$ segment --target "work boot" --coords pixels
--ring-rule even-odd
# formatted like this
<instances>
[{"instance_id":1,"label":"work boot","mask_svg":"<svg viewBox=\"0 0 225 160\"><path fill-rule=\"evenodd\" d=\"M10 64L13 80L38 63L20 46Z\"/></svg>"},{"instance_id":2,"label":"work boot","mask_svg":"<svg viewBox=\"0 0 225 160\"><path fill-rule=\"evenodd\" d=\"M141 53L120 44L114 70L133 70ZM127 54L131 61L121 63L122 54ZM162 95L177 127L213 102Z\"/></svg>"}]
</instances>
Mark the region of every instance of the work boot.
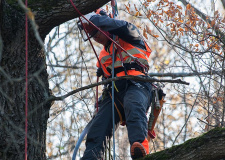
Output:
<instances>
[{"instance_id":1,"label":"work boot","mask_svg":"<svg viewBox=\"0 0 225 160\"><path fill-rule=\"evenodd\" d=\"M138 142L134 142L131 147L130 151L131 153L131 157L132 159L136 159L144 157L148 154L149 154L149 146L148 141L146 138L142 143Z\"/></svg>"}]
</instances>

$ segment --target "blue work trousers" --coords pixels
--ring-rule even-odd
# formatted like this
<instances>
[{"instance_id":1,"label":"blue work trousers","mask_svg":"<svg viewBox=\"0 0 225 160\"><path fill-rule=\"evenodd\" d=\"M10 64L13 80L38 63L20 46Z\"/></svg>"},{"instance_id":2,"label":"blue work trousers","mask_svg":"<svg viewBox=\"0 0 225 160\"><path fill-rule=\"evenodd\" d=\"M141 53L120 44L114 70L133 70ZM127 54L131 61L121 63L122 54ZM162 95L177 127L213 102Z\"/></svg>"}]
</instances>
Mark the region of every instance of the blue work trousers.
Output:
<instances>
[{"instance_id":1,"label":"blue work trousers","mask_svg":"<svg viewBox=\"0 0 225 160\"><path fill-rule=\"evenodd\" d=\"M147 82L136 82L128 80L120 80L116 81L116 85L120 92L115 91L115 100L116 106L114 110L115 126L119 126L118 125L122 117L126 122L126 126L128 131L128 135L129 141L131 145L135 142L143 142L147 136L147 120L146 113L149 107L151 102L152 93L152 87L151 83ZM105 149L106 144L106 140L112 137L113 131L113 119L112 108L111 89L110 89L103 92L102 98L99 102L99 110L95 117L92 119L92 123L89 131L87 135L86 145L86 149L83 156L82 160L91 160L102 159ZM118 112L120 112L120 117Z\"/></svg>"}]
</instances>

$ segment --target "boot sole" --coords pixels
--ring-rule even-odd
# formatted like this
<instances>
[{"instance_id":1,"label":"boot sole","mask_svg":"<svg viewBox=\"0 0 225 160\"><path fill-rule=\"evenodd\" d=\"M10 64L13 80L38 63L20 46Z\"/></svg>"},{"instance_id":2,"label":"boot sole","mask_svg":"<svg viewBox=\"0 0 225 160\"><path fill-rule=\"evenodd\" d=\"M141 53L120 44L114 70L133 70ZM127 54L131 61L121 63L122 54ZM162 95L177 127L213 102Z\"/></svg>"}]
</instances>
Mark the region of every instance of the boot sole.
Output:
<instances>
[{"instance_id":1,"label":"boot sole","mask_svg":"<svg viewBox=\"0 0 225 160\"><path fill-rule=\"evenodd\" d=\"M132 159L136 159L144 157L147 155L144 147L141 143L138 142L134 142L132 146L131 147L131 157Z\"/></svg>"}]
</instances>

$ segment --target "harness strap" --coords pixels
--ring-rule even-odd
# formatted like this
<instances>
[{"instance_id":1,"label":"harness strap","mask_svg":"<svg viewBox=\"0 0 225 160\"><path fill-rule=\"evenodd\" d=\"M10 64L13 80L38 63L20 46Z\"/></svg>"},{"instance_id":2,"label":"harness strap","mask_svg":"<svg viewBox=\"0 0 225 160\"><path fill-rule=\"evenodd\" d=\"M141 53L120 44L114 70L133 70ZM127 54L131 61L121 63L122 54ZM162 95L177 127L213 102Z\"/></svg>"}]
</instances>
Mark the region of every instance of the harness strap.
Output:
<instances>
[{"instance_id":1,"label":"harness strap","mask_svg":"<svg viewBox=\"0 0 225 160\"><path fill-rule=\"evenodd\" d=\"M141 66L134 62L135 63L125 63L123 67L114 68L116 69L114 71L115 75L121 72L129 70L133 70L140 71L144 73L144 70Z\"/></svg>"},{"instance_id":2,"label":"harness strap","mask_svg":"<svg viewBox=\"0 0 225 160\"><path fill-rule=\"evenodd\" d=\"M127 71L126 72L129 70L134 70L139 71L143 73L144 73L144 68L141 67L141 66L134 62L130 63L124 63L122 67L114 68L114 76L119 73L125 71L123 72ZM103 76L104 76L104 72L103 72L102 68L98 68L97 71L97 75L98 77ZM111 73L111 69L109 68L107 68L107 70L110 74Z\"/></svg>"},{"instance_id":3,"label":"harness strap","mask_svg":"<svg viewBox=\"0 0 225 160\"><path fill-rule=\"evenodd\" d=\"M121 53L121 49L119 47L117 50L117 54L118 53L122 63L122 67L124 72L125 72L125 75L129 75L127 74L127 70L124 63L123 57ZM116 74L116 69L114 69L114 73L116 76L117 72Z\"/></svg>"},{"instance_id":4,"label":"harness strap","mask_svg":"<svg viewBox=\"0 0 225 160\"><path fill-rule=\"evenodd\" d=\"M121 114L115 102L114 101L114 105L116 109L120 119L120 123L122 124L123 123L123 119ZM110 92L109 93L109 94L112 100L112 96ZM118 100L118 97L117 99L122 106L123 107L122 103Z\"/></svg>"}]
</instances>

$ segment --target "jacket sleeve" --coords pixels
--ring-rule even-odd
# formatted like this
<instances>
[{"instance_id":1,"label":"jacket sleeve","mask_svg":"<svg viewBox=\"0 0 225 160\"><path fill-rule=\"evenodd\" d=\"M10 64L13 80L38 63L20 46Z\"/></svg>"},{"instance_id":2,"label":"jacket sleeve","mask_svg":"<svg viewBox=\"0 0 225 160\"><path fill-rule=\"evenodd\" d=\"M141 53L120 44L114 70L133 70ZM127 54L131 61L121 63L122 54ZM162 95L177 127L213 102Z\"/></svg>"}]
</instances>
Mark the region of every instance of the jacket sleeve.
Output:
<instances>
[{"instance_id":1,"label":"jacket sleeve","mask_svg":"<svg viewBox=\"0 0 225 160\"><path fill-rule=\"evenodd\" d=\"M123 20L119 20L111 18L107 16L95 15L90 18L90 21L96 25L98 27L105 31L107 31L112 34L116 35L123 40L131 44L140 48L144 48L145 50L145 45L143 41L140 33L136 26L131 23L127 22Z\"/></svg>"}]
</instances>

